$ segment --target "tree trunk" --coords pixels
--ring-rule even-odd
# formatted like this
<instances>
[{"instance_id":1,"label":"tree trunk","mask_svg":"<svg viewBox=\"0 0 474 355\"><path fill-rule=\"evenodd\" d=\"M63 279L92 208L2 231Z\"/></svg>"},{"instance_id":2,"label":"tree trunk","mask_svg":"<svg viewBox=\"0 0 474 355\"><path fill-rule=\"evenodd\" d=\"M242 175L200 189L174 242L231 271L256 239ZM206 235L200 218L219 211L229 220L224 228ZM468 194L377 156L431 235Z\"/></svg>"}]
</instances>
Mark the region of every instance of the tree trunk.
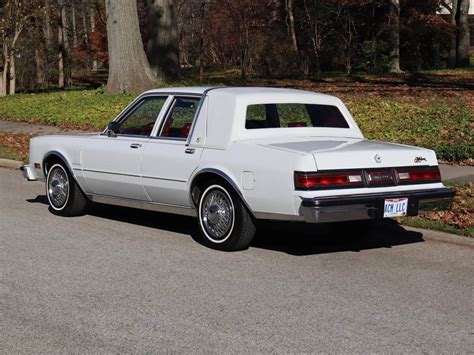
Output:
<instances>
[{"instance_id":1,"label":"tree trunk","mask_svg":"<svg viewBox=\"0 0 474 355\"><path fill-rule=\"evenodd\" d=\"M0 97L6 96L8 92L7 90L8 80L8 73L9 69L8 65L9 55L9 49L8 45L5 40L5 38L3 38L3 49L2 53L3 59L3 69L0 73Z\"/></svg>"},{"instance_id":2,"label":"tree trunk","mask_svg":"<svg viewBox=\"0 0 474 355\"><path fill-rule=\"evenodd\" d=\"M90 49L89 44L89 30L87 22L87 13L85 9L84 7L84 9L81 16L82 21L83 33L84 37L84 41L85 45L88 50ZM85 7L87 6L87 3L83 0L85 2L81 5Z\"/></svg>"},{"instance_id":3,"label":"tree trunk","mask_svg":"<svg viewBox=\"0 0 474 355\"><path fill-rule=\"evenodd\" d=\"M148 0L148 32L147 55L152 71L160 81L165 80L175 80L179 78L180 73L179 50L179 43L177 21L175 0Z\"/></svg>"},{"instance_id":4,"label":"tree trunk","mask_svg":"<svg viewBox=\"0 0 474 355\"><path fill-rule=\"evenodd\" d=\"M35 52L36 72L36 83L38 88L43 89L45 88L46 78L45 68L46 64L45 53L44 43L41 39L35 48Z\"/></svg>"},{"instance_id":5,"label":"tree trunk","mask_svg":"<svg viewBox=\"0 0 474 355\"><path fill-rule=\"evenodd\" d=\"M457 51L457 62L458 66L469 66L470 64L469 56L470 38L470 30L469 26L468 17L470 1L468 0L459 0L459 37Z\"/></svg>"},{"instance_id":6,"label":"tree trunk","mask_svg":"<svg viewBox=\"0 0 474 355\"><path fill-rule=\"evenodd\" d=\"M45 0L45 4L46 8L44 19L44 25L43 27L44 35L48 49L52 46L53 42L52 35L51 23L50 12L52 11L51 2L50 0Z\"/></svg>"},{"instance_id":7,"label":"tree trunk","mask_svg":"<svg viewBox=\"0 0 474 355\"><path fill-rule=\"evenodd\" d=\"M200 83L202 83L204 78L204 21L206 10L206 4L204 1L201 5L200 18L200 31L199 44L200 42L199 51L199 77Z\"/></svg>"},{"instance_id":8,"label":"tree trunk","mask_svg":"<svg viewBox=\"0 0 474 355\"><path fill-rule=\"evenodd\" d=\"M112 0L106 0L106 8L107 20L106 24L107 30L109 61L109 75L106 89L107 93L140 92L150 89L156 80L148 62L143 46L139 26L137 6L136 0L123 0L119 2Z\"/></svg>"},{"instance_id":9,"label":"tree trunk","mask_svg":"<svg viewBox=\"0 0 474 355\"><path fill-rule=\"evenodd\" d=\"M456 67L457 63L457 53L458 31L457 22L456 17L457 19L458 5L458 0L452 0L452 5L450 9L448 9L450 12L451 20L450 22L454 31L451 37L449 48L448 62L448 66L452 68Z\"/></svg>"},{"instance_id":10,"label":"tree trunk","mask_svg":"<svg viewBox=\"0 0 474 355\"><path fill-rule=\"evenodd\" d=\"M64 48L67 54L68 53L69 53L70 48L69 43L68 26L67 13L66 1L64 0L58 0L58 3L60 7L60 20L63 34L63 38Z\"/></svg>"},{"instance_id":11,"label":"tree trunk","mask_svg":"<svg viewBox=\"0 0 474 355\"><path fill-rule=\"evenodd\" d=\"M402 70L400 68L400 0L390 0L390 21L391 23L389 37L390 35L390 51L391 63L389 69L389 73L402 73Z\"/></svg>"},{"instance_id":12,"label":"tree trunk","mask_svg":"<svg viewBox=\"0 0 474 355\"><path fill-rule=\"evenodd\" d=\"M95 10L93 6L91 6L89 15L90 17L90 30L91 34L95 32L96 28L95 23ZM92 58L92 69L93 71L97 71L98 69L98 62L94 52L93 51Z\"/></svg>"},{"instance_id":13,"label":"tree trunk","mask_svg":"<svg viewBox=\"0 0 474 355\"><path fill-rule=\"evenodd\" d=\"M62 23L60 20L58 23L58 87L61 89L65 87L64 59L65 55L65 54Z\"/></svg>"},{"instance_id":14,"label":"tree trunk","mask_svg":"<svg viewBox=\"0 0 474 355\"><path fill-rule=\"evenodd\" d=\"M9 68L9 93L10 95L14 95L16 91L16 75L15 54L15 50L10 51Z\"/></svg>"},{"instance_id":15,"label":"tree trunk","mask_svg":"<svg viewBox=\"0 0 474 355\"><path fill-rule=\"evenodd\" d=\"M293 50L297 53L299 53L296 34L295 25L294 13L293 8L293 0L287 0L287 8L288 20L289 32L290 42Z\"/></svg>"},{"instance_id":16,"label":"tree trunk","mask_svg":"<svg viewBox=\"0 0 474 355\"><path fill-rule=\"evenodd\" d=\"M73 47L76 48L77 48L78 42L77 30L76 17L76 10L75 1L73 0L72 3L72 23Z\"/></svg>"}]
</instances>

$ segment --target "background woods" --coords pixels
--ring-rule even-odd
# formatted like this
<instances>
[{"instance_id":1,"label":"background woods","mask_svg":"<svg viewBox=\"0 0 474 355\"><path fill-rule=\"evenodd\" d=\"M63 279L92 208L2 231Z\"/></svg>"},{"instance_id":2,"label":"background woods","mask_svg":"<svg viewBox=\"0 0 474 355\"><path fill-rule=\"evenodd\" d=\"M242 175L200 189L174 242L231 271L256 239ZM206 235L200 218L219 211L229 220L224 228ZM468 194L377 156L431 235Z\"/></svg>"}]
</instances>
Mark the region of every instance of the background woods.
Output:
<instances>
[{"instance_id":1,"label":"background woods","mask_svg":"<svg viewBox=\"0 0 474 355\"><path fill-rule=\"evenodd\" d=\"M413 71L425 69L464 66L469 66L470 33L468 20L469 0L125 0L118 1L101 0L0 0L0 95L13 94L17 91L43 90L53 87L61 88L74 84L103 84L108 77L108 92L124 92L141 90L161 82L185 78L188 72L198 73L202 81L204 71L211 69L225 70L237 67L243 80L253 77L287 77L319 80L324 72L341 71L349 74L360 71L369 73Z\"/></svg>"}]
</instances>

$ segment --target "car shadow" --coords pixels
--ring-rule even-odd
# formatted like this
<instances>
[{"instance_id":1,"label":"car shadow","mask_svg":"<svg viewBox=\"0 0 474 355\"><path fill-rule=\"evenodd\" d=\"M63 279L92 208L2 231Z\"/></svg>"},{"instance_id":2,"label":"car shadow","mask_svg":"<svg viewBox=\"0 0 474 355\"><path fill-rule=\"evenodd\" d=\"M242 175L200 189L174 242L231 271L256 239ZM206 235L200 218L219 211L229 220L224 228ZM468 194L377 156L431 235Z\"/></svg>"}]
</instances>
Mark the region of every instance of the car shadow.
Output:
<instances>
[{"instance_id":1,"label":"car shadow","mask_svg":"<svg viewBox=\"0 0 474 355\"><path fill-rule=\"evenodd\" d=\"M423 235L418 232L406 230L394 220L384 220L373 224L368 230L347 230L329 225L310 224L290 222L262 221L257 223L257 231L250 247L281 252L291 255L300 256L350 251L355 252L380 248L390 248L394 246L424 242ZM89 209L87 214L96 217L187 235L199 243L199 232L196 225L196 220L191 217L177 215L95 203ZM39 195L34 199L28 199L28 203L39 203L49 205L46 196Z\"/></svg>"},{"instance_id":2,"label":"car shadow","mask_svg":"<svg viewBox=\"0 0 474 355\"><path fill-rule=\"evenodd\" d=\"M381 248L390 248L394 246L424 242L422 233L406 230L394 220L384 220L375 223L365 230L337 228L339 225L333 225L278 222L262 222L258 224L257 232L252 242L251 247L273 250L299 256L349 251L353 252Z\"/></svg>"}]
</instances>

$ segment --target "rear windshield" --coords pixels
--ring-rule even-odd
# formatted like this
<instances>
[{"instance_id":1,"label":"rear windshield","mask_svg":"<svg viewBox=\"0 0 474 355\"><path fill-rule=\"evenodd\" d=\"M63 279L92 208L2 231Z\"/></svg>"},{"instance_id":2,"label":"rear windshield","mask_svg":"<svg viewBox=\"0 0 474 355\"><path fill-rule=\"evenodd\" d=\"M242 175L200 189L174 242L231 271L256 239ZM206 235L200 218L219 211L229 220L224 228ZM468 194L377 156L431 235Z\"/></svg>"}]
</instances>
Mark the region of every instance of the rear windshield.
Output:
<instances>
[{"instance_id":1,"label":"rear windshield","mask_svg":"<svg viewBox=\"0 0 474 355\"><path fill-rule=\"evenodd\" d=\"M248 106L246 116L246 129L278 128L281 127L315 127L338 128L350 128L342 114L336 106L312 104L258 104Z\"/></svg>"}]
</instances>

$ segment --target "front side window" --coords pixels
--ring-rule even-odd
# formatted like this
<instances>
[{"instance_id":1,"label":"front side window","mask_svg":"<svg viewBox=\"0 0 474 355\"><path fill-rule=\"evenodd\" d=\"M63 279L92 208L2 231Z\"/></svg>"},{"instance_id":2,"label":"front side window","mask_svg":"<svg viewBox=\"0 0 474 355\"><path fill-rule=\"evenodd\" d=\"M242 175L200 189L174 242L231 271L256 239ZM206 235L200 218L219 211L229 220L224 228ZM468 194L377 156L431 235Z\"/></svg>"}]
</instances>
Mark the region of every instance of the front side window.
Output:
<instances>
[{"instance_id":1,"label":"front side window","mask_svg":"<svg viewBox=\"0 0 474 355\"><path fill-rule=\"evenodd\" d=\"M259 104L257 105L250 105L247 107L246 122L246 129L278 128L281 127L314 127L337 128L350 128L343 115L336 106L315 104Z\"/></svg>"},{"instance_id":2,"label":"front side window","mask_svg":"<svg viewBox=\"0 0 474 355\"><path fill-rule=\"evenodd\" d=\"M160 133L160 137L174 138L181 139L186 139L188 136L201 98L185 97L176 97L172 105L165 122L164 123Z\"/></svg>"},{"instance_id":3,"label":"front side window","mask_svg":"<svg viewBox=\"0 0 474 355\"><path fill-rule=\"evenodd\" d=\"M136 108L131 111L121 123L120 127L117 133L120 134L128 135L149 136L151 133L162 108L167 98L166 96L164 97L151 97L143 99L137 106Z\"/></svg>"}]
</instances>

